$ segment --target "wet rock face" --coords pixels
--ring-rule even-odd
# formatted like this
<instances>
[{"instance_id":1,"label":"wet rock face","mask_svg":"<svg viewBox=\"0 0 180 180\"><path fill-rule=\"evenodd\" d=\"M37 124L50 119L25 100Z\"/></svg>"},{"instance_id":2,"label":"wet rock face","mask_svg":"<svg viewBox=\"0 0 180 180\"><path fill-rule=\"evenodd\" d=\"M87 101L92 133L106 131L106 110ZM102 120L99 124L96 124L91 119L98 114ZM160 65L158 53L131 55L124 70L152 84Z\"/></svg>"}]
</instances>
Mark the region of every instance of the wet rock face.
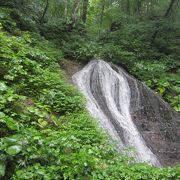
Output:
<instances>
[{"instance_id":1,"label":"wet rock face","mask_svg":"<svg viewBox=\"0 0 180 180\"><path fill-rule=\"evenodd\" d=\"M143 137L147 145L158 158L162 165L171 165L176 164L180 162L180 118L179 113L176 112L154 92L142 83L127 75L126 76L128 81L131 88L131 114L133 121L136 125L139 131ZM138 95L136 94L138 90Z\"/></svg>"},{"instance_id":2,"label":"wet rock face","mask_svg":"<svg viewBox=\"0 0 180 180\"><path fill-rule=\"evenodd\" d=\"M101 60L94 60L87 65L80 71L73 76L73 81L80 89L87 99L87 108L94 117L99 120L101 126L108 131L112 138L118 141L121 148L130 146L134 146L137 151L136 159L139 161L147 161L155 165L172 165L180 162L179 156L180 152L180 133L179 129L180 121L180 115L176 112L154 92L133 77L129 75L121 68L112 64L107 63Z\"/></svg>"}]
</instances>

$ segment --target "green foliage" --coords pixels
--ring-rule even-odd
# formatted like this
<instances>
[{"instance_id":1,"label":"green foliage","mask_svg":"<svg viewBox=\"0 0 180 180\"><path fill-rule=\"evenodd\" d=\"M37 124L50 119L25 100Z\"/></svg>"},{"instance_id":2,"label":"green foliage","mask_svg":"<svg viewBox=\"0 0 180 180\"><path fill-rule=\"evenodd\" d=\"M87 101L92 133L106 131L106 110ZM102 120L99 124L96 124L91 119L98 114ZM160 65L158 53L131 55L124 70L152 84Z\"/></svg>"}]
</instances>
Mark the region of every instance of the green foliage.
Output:
<instances>
[{"instance_id":1,"label":"green foliage","mask_svg":"<svg viewBox=\"0 0 180 180\"><path fill-rule=\"evenodd\" d=\"M5 8L1 8L0 11L0 16L1 22L6 30L11 31L12 27L13 28L15 29L16 27L16 23L11 19L10 14L12 10L10 9Z\"/></svg>"},{"instance_id":2,"label":"green foliage","mask_svg":"<svg viewBox=\"0 0 180 180\"><path fill-rule=\"evenodd\" d=\"M87 38L85 37L80 36L76 34L72 34L68 40L68 42L64 44L63 49L64 52L66 57L68 57L79 60L85 62L86 62L92 59L92 58L99 57L102 47L95 42L93 41L87 41Z\"/></svg>"},{"instance_id":3,"label":"green foliage","mask_svg":"<svg viewBox=\"0 0 180 180\"><path fill-rule=\"evenodd\" d=\"M13 175L9 171L13 172L22 160L26 161L30 153L26 149L30 149L33 155L36 148L35 142L31 141L30 131L34 131L34 135L36 135L35 141L37 141L37 136L40 136L39 129L51 128L51 126L57 126L58 118L52 114L52 111L58 113L65 114L78 111L84 109L84 101L78 92L70 85L63 80L59 66L57 62L62 59L62 55L61 51L56 49L53 45L36 35L32 39L29 33L22 33L21 36L13 36L1 31L0 34L0 42L1 46L0 51L0 65L2 69L0 79L0 103L1 101L0 110L0 132L1 144L0 148L1 156L1 172L0 176L4 176L8 177ZM43 41L44 46L38 42L39 40ZM10 167L5 165L9 163L13 165ZM56 129L51 129L52 133L56 131ZM59 134L52 138L57 138L61 134ZM30 158L30 164L34 163L34 158L31 162Z\"/></svg>"},{"instance_id":4,"label":"green foliage","mask_svg":"<svg viewBox=\"0 0 180 180\"><path fill-rule=\"evenodd\" d=\"M173 64L173 60L168 57L164 58L166 59L161 59L158 61L146 61L136 62L131 70L132 75L133 74L140 79L140 80L145 82L149 87L153 89L157 92L168 102L174 107L176 111L179 111L179 94L180 92L178 87L180 83L179 79L179 75L180 74L176 73L176 67L177 69L179 63L176 60Z\"/></svg>"},{"instance_id":5,"label":"green foliage","mask_svg":"<svg viewBox=\"0 0 180 180\"><path fill-rule=\"evenodd\" d=\"M84 105L81 105L82 99L75 91L70 85L66 84L62 78L60 78L60 71L56 60L60 60L62 57L62 53L57 53L53 47L48 48L48 44L44 39L44 47L35 41L38 41L29 37L31 36L27 33L25 33L20 37L11 36L13 37L7 37L6 33L1 32L0 35L1 48L0 52L2 61L0 63L3 70L0 75L5 78L1 80L6 80L9 85L13 84L15 90L22 95L26 95L30 96L34 98L35 97L42 102L53 107L53 110L57 112L76 111L82 109ZM33 90L36 89L36 91Z\"/></svg>"},{"instance_id":6,"label":"green foliage","mask_svg":"<svg viewBox=\"0 0 180 180\"><path fill-rule=\"evenodd\" d=\"M177 44L174 40L175 36L166 33L167 30L177 30L177 27L169 28L162 22L162 30L156 41L160 50L150 43L151 36L154 31L154 22L149 23L134 21L139 23L126 23L135 19L125 15L124 12L119 10L120 5L117 2L112 6L113 1L106 1L105 8L104 17L100 18L102 5L103 1L91 1L88 19L89 29L77 21L71 30L72 17L73 5L72 1L50 1L50 6L42 24L40 24L39 20L44 9L45 1L30 0L6 1L2 0L0 4L15 8L16 9L0 8L0 65L1 69L0 74L0 178L11 179L105 179L142 179L146 180L153 179L180 179L180 171L179 166L163 168L154 167L146 164L134 163L134 159L127 154L121 154L116 151L116 146L110 143L109 137L99 129L97 124L89 115L85 110L85 102L77 90L67 83L63 77L58 63L63 59L63 55L83 61L87 61L95 57L101 57L118 64L128 67L129 71L152 88L159 92L177 110L179 110L179 83L177 65ZM17 27L23 30L39 32L46 38L51 40L51 43L36 33L21 32ZM116 23L117 27L110 32L109 28L113 19L120 22ZM85 33L86 29L90 36L98 35L97 42L93 40ZM68 8L67 17L63 16L65 4ZM168 56L164 55L165 48L168 52ZM154 10L159 12L159 8ZM168 41L168 49L166 44ZM135 7L135 0L133 4Z\"/></svg>"}]
</instances>

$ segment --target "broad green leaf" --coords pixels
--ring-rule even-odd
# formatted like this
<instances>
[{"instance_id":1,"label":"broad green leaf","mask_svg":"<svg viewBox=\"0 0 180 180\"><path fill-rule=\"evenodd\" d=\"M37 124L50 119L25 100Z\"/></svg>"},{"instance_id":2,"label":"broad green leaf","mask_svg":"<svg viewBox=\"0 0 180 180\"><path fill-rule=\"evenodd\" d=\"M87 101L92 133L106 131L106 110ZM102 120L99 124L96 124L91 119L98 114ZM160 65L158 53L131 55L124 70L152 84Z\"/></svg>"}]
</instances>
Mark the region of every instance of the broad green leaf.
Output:
<instances>
[{"instance_id":1,"label":"broad green leaf","mask_svg":"<svg viewBox=\"0 0 180 180\"><path fill-rule=\"evenodd\" d=\"M48 124L47 121L42 120L44 119L38 119L39 126L43 128L44 127Z\"/></svg>"},{"instance_id":2,"label":"broad green leaf","mask_svg":"<svg viewBox=\"0 0 180 180\"><path fill-rule=\"evenodd\" d=\"M38 140L41 139L41 136L37 136L33 137L34 140Z\"/></svg>"},{"instance_id":3,"label":"broad green leaf","mask_svg":"<svg viewBox=\"0 0 180 180\"><path fill-rule=\"evenodd\" d=\"M160 95L163 95L165 91L165 88L164 87L160 87L159 89Z\"/></svg>"},{"instance_id":4,"label":"broad green leaf","mask_svg":"<svg viewBox=\"0 0 180 180\"><path fill-rule=\"evenodd\" d=\"M6 121L5 121L8 128L10 128L12 130L19 130L19 126L18 123L11 118L6 118Z\"/></svg>"},{"instance_id":5,"label":"broad green leaf","mask_svg":"<svg viewBox=\"0 0 180 180\"><path fill-rule=\"evenodd\" d=\"M13 100L13 97L11 96L6 99L10 102L14 101Z\"/></svg>"},{"instance_id":6,"label":"broad green leaf","mask_svg":"<svg viewBox=\"0 0 180 180\"><path fill-rule=\"evenodd\" d=\"M11 146L5 151L10 155L15 155L19 153L22 149L22 147L18 145L13 145L15 146Z\"/></svg>"},{"instance_id":7,"label":"broad green leaf","mask_svg":"<svg viewBox=\"0 0 180 180\"><path fill-rule=\"evenodd\" d=\"M6 115L2 112L0 112L0 118L4 118L5 116Z\"/></svg>"},{"instance_id":8,"label":"broad green leaf","mask_svg":"<svg viewBox=\"0 0 180 180\"><path fill-rule=\"evenodd\" d=\"M7 87L3 82L0 82L0 91L4 91L8 88Z\"/></svg>"},{"instance_id":9,"label":"broad green leaf","mask_svg":"<svg viewBox=\"0 0 180 180\"><path fill-rule=\"evenodd\" d=\"M8 80L12 80L11 81L15 78L14 77L9 75L5 75L4 78Z\"/></svg>"},{"instance_id":10,"label":"broad green leaf","mask_svg":"<svg viewBox=\"0 0 180 180\"><path fill-rule=\"evenodd\" d=\"M2 162L0 162L0 177L5 175L5 164Z\"/></svg>"},{"instance_id":11,"label":"broad green leaf","mask_svg":"<svg viewBox=\"0 0 180 180\"><path fill-rule=\"evenodd\" d=\"M5 143L7 143L9 145L17 144L18 140L18 138L16 137L7 137L9 138L5 138Z\"/></svg>"}]
</instances>

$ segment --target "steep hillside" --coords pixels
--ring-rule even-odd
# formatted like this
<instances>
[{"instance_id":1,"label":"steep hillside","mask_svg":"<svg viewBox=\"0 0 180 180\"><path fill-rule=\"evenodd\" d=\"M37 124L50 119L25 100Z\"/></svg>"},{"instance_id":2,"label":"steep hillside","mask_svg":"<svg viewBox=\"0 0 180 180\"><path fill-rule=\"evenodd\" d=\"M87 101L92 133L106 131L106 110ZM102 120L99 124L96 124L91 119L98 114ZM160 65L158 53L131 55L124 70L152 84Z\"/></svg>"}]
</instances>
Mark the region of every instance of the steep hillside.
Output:
<instances>
[{"instance_id":1,"label":"steep hillside","mask_svg":"<svg viewBox=\"0 0 180 180\"><path fill-rule=\"evenodd\" d=\"M52 41L48 41L37 32L22 31L18 27L19 24L12 19L12 9L1 8L0 11L0 105L0 178L3 180L15 179L13 180L38 179L52 180L59 179L150 179L178 179L180 176L179 166L162 168L154 167L144 163L135 163L133 158L126 153L121 153L117 152L114 143L110 143L109 138L99 127L95 120L89 115L85 108L85 100L75 87L69 84L66 79L62 70L64 56L60 46L55 45Z\"/></svg>"}]
</instances>

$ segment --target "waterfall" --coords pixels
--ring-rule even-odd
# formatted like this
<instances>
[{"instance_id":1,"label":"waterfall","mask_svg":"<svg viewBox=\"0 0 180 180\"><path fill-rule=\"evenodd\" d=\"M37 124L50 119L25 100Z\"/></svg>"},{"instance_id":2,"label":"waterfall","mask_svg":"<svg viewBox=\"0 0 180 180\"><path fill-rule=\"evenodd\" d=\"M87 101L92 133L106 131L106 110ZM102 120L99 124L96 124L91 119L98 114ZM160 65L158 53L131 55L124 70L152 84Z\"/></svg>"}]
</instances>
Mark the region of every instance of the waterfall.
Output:
<instances>
[{"instance_id":1,"label":"waterfall","mask_svg":"<svg viewBox=\"0 0 180 180\"><path fill-rule=\"evenodd\" d=\"M135 153L133 153L136 160L140 162L149 162L150 164L159 166L160 164L159 160L149 147L147 146L145 141L134 122L134 120L132 117L133 111L137 111L137 108L142 109L145 105L141 106L141 100L140 98L142 89L138 86L140 86L136 80L128 75L124 70L116 66L103 61L104 60L93 60L80 71L72 76L73 82L77 85L80 90L85 96L87 100L87 108L93 117L97 119L102 127L110 134L113 139L117 141L120 149L131 147L135 147ZM143 85L143 87L150 95L157 96ZM141 116L139 116L139 120L143 119L141 114ZM159 98L160 97L155 97L155 100Z\"/></svg>"}]
</instances>

